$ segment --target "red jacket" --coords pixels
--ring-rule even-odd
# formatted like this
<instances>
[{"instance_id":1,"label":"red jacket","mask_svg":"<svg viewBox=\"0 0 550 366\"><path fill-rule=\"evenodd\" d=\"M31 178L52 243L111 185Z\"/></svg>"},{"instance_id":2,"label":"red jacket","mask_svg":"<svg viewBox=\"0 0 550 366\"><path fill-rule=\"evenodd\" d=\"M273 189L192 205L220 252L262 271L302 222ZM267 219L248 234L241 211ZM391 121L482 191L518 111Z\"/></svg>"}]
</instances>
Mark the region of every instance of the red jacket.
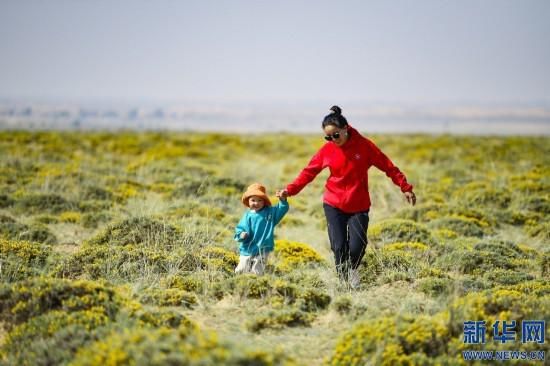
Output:
<instances>
[{"instance_id":1,"label":"red jacket","mask_svg":"<svg viewBox=\"0 0 550 366\"><path fill-rule=\"evenodd\" d=\"M408 183L405 176L392 162L373 142L359 134L355 129L349 126L348 130L349 136L348 140L341 148L333 142L326 142L312 158L307 167L303 169L296 179L286 187L289 196L296 195L326 167L330 168L330 175L325 185L324 202L347 213L354 213L369 210L371 203L368 188L368 169L373 165L385 173L396 185L400 187L402 192L412 191L413 186Z\"/></svg>"}]
</instances>

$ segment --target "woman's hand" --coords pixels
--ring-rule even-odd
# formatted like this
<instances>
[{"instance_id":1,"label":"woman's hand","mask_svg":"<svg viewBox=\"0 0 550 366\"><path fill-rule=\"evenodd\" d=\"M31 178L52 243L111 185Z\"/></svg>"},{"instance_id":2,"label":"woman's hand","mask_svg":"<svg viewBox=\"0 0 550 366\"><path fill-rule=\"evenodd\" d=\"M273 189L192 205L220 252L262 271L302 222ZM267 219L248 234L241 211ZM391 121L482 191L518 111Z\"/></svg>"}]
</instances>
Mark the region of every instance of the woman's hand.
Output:
<instances>
[{"instance_id":1,"label":"woman's hand","mask_svg":"<svg viewBox=\"0 0 550 366\"><path fill-rule=\"evenodd\" d=\"M240 239L244 239L243 240L247 238L248 237L248 233L246 232L241 232L240 235Z\"/></svg>"},{"instance_id":2,"label":"woman's hand","mask_svg":"<svg viewBox=\"0 0 550 366\"><path fill-rule=\"evenodd\" d=\"M414 206L416 203L416 197L414 193L415 192L410 191L408 192L404 192L404 195L408 203L409 203Z\"/></svg>"},{"instance_id":3,"label":"woman's hand","mask_svg":"<svg viewBox=\"0 0 550 366\"><path fill-rule=\"evenodd\" d=\"M285 189L281 190L277 190L276 193L276 197L277 197L285 202L288 196L288 191Z\"/></svg>"}]
</instances>

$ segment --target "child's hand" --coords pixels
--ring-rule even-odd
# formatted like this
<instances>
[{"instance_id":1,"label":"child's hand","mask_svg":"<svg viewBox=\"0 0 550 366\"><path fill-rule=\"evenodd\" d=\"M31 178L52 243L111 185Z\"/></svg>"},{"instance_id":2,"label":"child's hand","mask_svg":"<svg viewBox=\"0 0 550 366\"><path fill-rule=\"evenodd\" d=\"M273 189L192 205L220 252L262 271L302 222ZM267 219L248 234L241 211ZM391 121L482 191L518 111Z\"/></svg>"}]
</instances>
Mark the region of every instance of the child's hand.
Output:
<instances>
[{"instance_id":1,"label":"child's hand","mask_svg":"<svg viewBox=\"0 0 550 366\"><path fill-rule=\"evenodd\" d=\"M285 202L288 196L288 193L286 189L282 190L280 190L276 191L276 197L277 197Z\"/></svg>"},{"instance_id":2,"label":"child's hand","mask_svg":"<svg viewBox=\"0 0 550 366\"><path fill-rule=\"evenodd\" d=\"M243 232L240 234L240 238L244 240L245 239L248 237L248 233L247 232Z\"/></svg>"}]
</instances>

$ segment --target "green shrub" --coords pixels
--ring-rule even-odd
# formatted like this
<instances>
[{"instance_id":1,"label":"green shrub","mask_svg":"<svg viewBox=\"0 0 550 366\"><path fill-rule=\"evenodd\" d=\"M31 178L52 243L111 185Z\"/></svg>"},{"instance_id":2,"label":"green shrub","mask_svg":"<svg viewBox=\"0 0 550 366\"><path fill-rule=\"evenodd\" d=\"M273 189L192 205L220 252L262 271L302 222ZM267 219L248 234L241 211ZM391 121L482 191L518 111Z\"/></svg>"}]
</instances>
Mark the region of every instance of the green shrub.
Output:
<instances>
[{"instance_id":1,"label":"green shrub","mask_svg":"<svg viewBox=\"0 0 550 366\"><path fill-rule=\"evenodd\" d=\"M358 269L361 277L361 282L366 284L385 283L402 280L409 281L413 281L419 271L420 271L422 262L417 259L409 252L401 250L386 250L384 248L381 250L367 250L363 259L362 264Z\"/></svg>"},{"instance_id":2,"label":"green shrub","mask_svg":"<svg viewBox=\"0 0 550 366\"><path fill-rule=\"evenodd\" d=\"M497 269L508 270L514 270L523 269L529 261L530 255L522 250L519 246L511 242L487 239L486 240L475 244L472 250L463 249L448 253L442 256L436 260L436 266L445 270L450 270L455 269L464 274L480 274Z\"/></svg>"},{"instance_id":3,"label":"green shrub","mask_svg":"<svg viewBox=\"0 0 550 366\"><path fill-rule=\"evenodd\" d=\"M108 226L104 231L95 237L89 240L89 245L108 245L123 246L131 244L149 247L157 247L170 248L175 247L180 244L182 235L181 231L169 224L165 223L146 217L134 217Z\"/></svg>"},{"instance_id":4,"label":"green shrub","mask_svg":"<svg viewBox=\"0 0 550 366\"><path fill-rule=\"evenodd\" d=\"M285 273L297 268L302 268L312 266L319 264L325 263L322 257L311 247L307 244L285 240L275 240L275 265L277 270L282 273Z\"/></svg>"},{"instance_id":5,"label":"green shrub","mask_svg":"<svg viewBox=\"0 0 550 366\"><path fill-rule=\"evenodd\" d=\"M20 241L15 241L4 239L0 237L0 277L3 282L12 282L25 279L39 274L45 271L47 261L51 254L51 248L46 245L42 245L35 243Z\"/></svg>"},{"instance_id":6,"label":"green shrub","mask_svg":"<svg viewBox=\"0 0 550 366\"><path fill-rule=\"evenodd\" d=\"M484 278L492 283L504 285L513 285L536 279L532 275L514 270L495 269L495 270L484 273Z\"/></svg>"},{"instance_id":7,"label":"green shrub","mask_svg":"<svg viewBox=\"0 0 550 366\"><path fill-rule=\"evenodd\" d=\"M488 227L484 227L479 220L476 219L458 216L453 216L449 217L445 217L434 220L429 223L429 227L435 229L446 229L451 230L459 234L464 236L477 237L482 237L485 235L491 234L494 232Z\"/></svg>"},{"instance_id":8,"label":"green shrub","mask_svg":"<svg viewBox=\"0 0 550 366\"><path fill-rule=\"evenodd\" d=\"M104 278L110 281L131 281L141 278L152 278L160 274L174 273L178 271L194 271L208 266L213 263L217 265L216 270L227 270L227 266L235 264L235 258L231 259L227 253L210 249L210 255L202 254L203 238L200 233L185 234L173 226L148 218L142 217L125 220L109 226L103 232L84 243L80 249L59 266L55 272L55 276L74 278L83 276L92 279ZM222 258L207 258L222 255Z\"/></svg>"},{"instance_id":9,"label":"green shrub","mask_svg":"<svg viewBox=\"0 0 550 366\"><path fill-rule=\"evenodd\" d=\"M81 216L81 224L86 228L97 228L99 225L110 221L112 217L108 212L102 211L97 212L85 213Z\"/></svg>"},{"instance_id":10,"label":"green shrub","mask_svg":"<svg viewBox=\"0 0 550 366\"><path fill-rule=\"evenodd\" d=\"M332 306L338 313L344 315L344 314L348 314L351 310L353 305L352 300L352 298L348 295L343 295L338 297L333 301Z\"/></svg>"},{"instance_id":11,"label":"green shrub","mask_svg":"<svg viewBox=\"0 0 550 366\"><path fill-rule=\"evenodd\" d=\"M223 248L219 247L207 247L201 252L201 256L203 263L203 267L209 269L213 269L222 271L228 274L234 273L234 271L239 261L239 256L233 252Z\"/></svg>"},{"instance_id":12,"label":"green shrub","mask_svg":"<svg viewBox=\"0 0 550 366\"><path fill-rule=\"evenodd\" d=\"M434 296L447 295L452 293L454 281L448 278L432 277L426 277L419 279L416 283L418 289L423 292L430 296Z\"/></svg>"},{"instance_id":13,"label":"green shrub","mask_svg":"<svg viewBox=\"0 0 550 366\"><path fill-rule=\"evenodd\" d=\"M463 204L469 206L478 207L503 209L509 207L511 200L511 193L506 189L495 189L490 184L483 182L472 182L457 190L453 194L456 199Z\"/></svg>"},{"instance_id":14,"label":"green shrub","mask_svg":"<svg viewBox=\"0 0 550 366\"><path fill-rule=\"evenodd\" d=\"M68 223L72 223L79 224L81 220L81 216L80 212L71 211L67 211L62 213L61 213L59 217L61 222Z\"/></svg>"},{"instance_id":15,"label":"green shrub","mask_svg":"<svg viewBox=\"0 0 550 366\"><path fill-rule=\"evenodd\" d=\"M15 201L8 195L4 194L0 194L0 208L6 208L11 206L14 205Z\"/></svg>"},{"instance_id":16,"label":"green shrub","mask_svg":"<svg viewBox=\"0 0 550 366\"><path fill-rule=\"evenodd\" d=\"M18 209L27 213L46 213L57 214L66 211L70 211L76 209L77 205L74 203L57 194L32 194L24 196L17 200L16 205Z\"/></svg>"},{"instance_id":17,"label":"green shrub","mask_svg":"<svg viewBox=\"0 0 550 366\"><path fill-rule=\"evenodd\" d=\"M30 241L47 244L53 244L57 243L56 237L45 227L39 224L29 226L18 222L14 219L5 215L0 215L0 236L4 236L10 239L13 239L26 241Z\"/></svg>"},{"instance_id":18,"label":"green shrub","mask_svg":"<svg viewBox=\"0 0 550 366\"><path fill-rule=\"evenodd\" d=\"M312 288L307 289L303 289L299 290L296 299L296 303L302 311L310 312L326 308L331 302L331 297L326 293L324 291Z\"/></svg>"},{"instance_id":19,"label":"green shrub","mask_svg":"<svg viewBox=\"0 0 550 366\"><path fill-rule=\"evenodd\" d=\"M543 196L527 196L521 205L522 208L531 211L545 215L550 215L550 201L547 197Z\"/></svg>"},{"instance_id":20,"label":"green shrub","mask_svg":"<svg viewBox=\"0 0 550 366\"><path fill-rule=\"evenodd\" d=\"M90 342L101 338L102 333L101 328L107 324L110 320L102 310L94 308L89 310L70 312L55 310L33 318L26 322L13 328L7 336L4 344L0 350L8 364L27 365L54 365L66 363L72 359L77 349Z\"/></svg>"},{"instance_id":21,"label":"green shrub","mask_svg":"<svg viewBox=\"0 0 550 366\"><path fill-rule=\"evenodd\" d=\"M143 303L156 305L161 306L180 306L190 308L197 304L197 299L195 295L191 293L182 290L176 289L149 289L140 293L140 299Z\"/></svg>"},{"instance_id":22,"label":"green shrub","mask_svg":"<svg viewBox=\"0 0 550 366\"><path fill-rule=\"evenodd\" d=\"M78 201L78 207L79 211L87 213L96 213L100 211L103 211L108 210L111 208L114 201L109 201L89 200Z\"/></svg>"},{"instance_id":23,"label":"green shrub","mask_svg":"<svg viewBox=\"0 0 550 366\"><path fill-rule=\"evenodd\" d=\"M114 199L113 193L103 188L95 186L86 186L83 190L81 198L84 200L97 200L110 201Z\"/></svg>"},{"instance_id":24,"label":"green shrub","mask_svg":"<svg viewBox=\"0 0 550 366\"><path fill-rule=\"evenodd\" d=\"M225 284L231 292L242 298L263 298L267 297L271 290L270 279L266 276L257 276L253 274L240 274L242 275L235 276L227 280Z\"/></svg>"},{"instance_id":25,"label":"green shrub","mask_svg":"<svg viewBox=\"0 0 550 366\"><path fill-rule=\"evenodd\" d=\"M550 303L550 285L538 282L503 287L469 294L454 301L445 309L431 316L424 315L389 317L360 321L350 330L343 333L337 343L333 355L329 361L329 365L362 365L369 364L392 365L396 364L417 365L462 364L462 351L466 345L462 342L464 321L470 319L486 321L489 337L493 323L498 319L513 319L520 323L523 319L544 319ZM506 349L507 345L500 345L495 342L487 342L485 350ZM534 350L534 345L520 345L521 350ZM538 350L550 348L546 345L540 347L536 345ZM534 289L538 289L537 295L533 297Z\"/></svg>"},{"instance_id":26,"label":"green shrub","mask_svg":"<svg viewBox=\"0 0 550 366\"><path fill-rule=\"evenodd\" d=\"M41 215L37 216L34 219L35 222L41 224L54 224L59 223L59 218L55 216L46 214Z\"/></svg>"},{"instance_id":27,"label":"green shrub","mask_svg":"<svg viewBox=\"0 0 550 366\"><path fill-rule=\"evenodd\" d=\"M214 334L192 331L187 328L170 329L161 327L157 329L128 328L118 332L113 332L105 338L80 349L75 358L69 365L90 366L111 364L122 365L128 364L159 365L187 365L191 366L208 365L226 365L230 366L251 365L265 366L278 365L293 365L292 360L280 353L274 352L252 351L242 347L238 348L226 342L219 341Z\"/></svg>"},{"instance_id":28,"label":"green shrub","mask_svg":"<svg viewBox=\"0 0 550 366\"><path fill-rule=\"evenodd\" d=\"M401 219L412 220L418 222L426 222L438 218L447 211L445 206L441 204L420 204L413 207L410 207L403 209L396 214L395 217Z\"/></svg>"},{"instance_id":29,"label":"green shrub","mask_svg":"<svg viewBox=\"0 0 550 366\"><path fill-rule=\"evenodd\" d=\"M113 289L94 282L84 281L72 281L57 279L37 277L11 284L0 285L0 319L10 326L24 322L33 317L41 315L53 310L74 311L83 311L100 307L107 317L113 318L122 305L122 300L115 293Z\"/></svg>"},{"instance_id":30,"label":"green shrub","mask_svg":"<svg viewBox=\"0 0 550 366\"><path fill-rule=\"evenodd\" d=\"M296 308L284 308L277 310L271 310L267 312L267 314L256 316L247 326L248 329L253 332L258 332L264 329L281 329L285 327L309 326L315 317L311 314Z\"/></svg>"},{"instance_id":31,"label":"green shrub","mask_svg":"<svg viewBox=\"0 0 550 366\"><path fill-rule=\"evenodd\" d=\"M368 228L368 235L369 241L384 244L398 242L411 242L432 243L433 240L428 230L422 225L410 220L396 219L388 219L372 225Z\"/></svg>"},{"instance_id":32,"label":"green shrub","mask_svg":"<svg viewBox=\"0 0 550 366\"><path fill-rule=\"evenodd\" d=\"M544 223L532 225L528 226L526 232L532 237L540 238L541 239L546 241L550 240L550 222L544 222Z\"/></svg>"},{"instance_id":33,"label":"green shrub","mask_svg":"<svg viewBox=\"0 0 550 366\"><path fill-rule=\"evenodd\" d=\"M304 311L310 312L325 308L330 304L331 298L321 286L321 288L301 286L297 283L291 283L283 279L269 276L268 275L258 276L251 274L241 274L228 279L218 285L217 292L221 295L231 293L241 298L264 299L271 299L274 303L281 304L292 304Z\"/></svg>"},{"instance_id":34,"label":"green shrub","mask_svg":"<svg viewBox=\"0 0 550 366\"><path fill-rule=\"evenodd\" d=\"M550 251L547 251L543 253L543 254L540 258L540 265L541 277L545 278L550 277Z\"/></svg>"},{"instance_id":35,"label":"green shrub","mask_svg":"<svg viewBox=\"0 0 550 366\"><path fill-rule=\"evenodd\" d=\"M167 288L175 288L189 292L200 294L204 291L206 285L204 279L199 277L195 274L185 275L186 276L178 275L174 275L166 277L161 280L161 285Z\"/></svg>"},{"instance_id":36,"label":"green shrub","mask_svg":"<svg viewBox=\"0 0 550 366\"><path fill-rule=\"evenodd\" d=\"M173 328L186 327L190 329L198 330L198 326L192 321L185 316L174 310L170 309L152 309L150 310L139 310L134 314L141 324L145 326L150 326L156 328L162 327Z\"/></svg>"},{"instance_id":37,"label":"green shrub","mask_svg":"<svg viewBox=\"0 0 550 366\"><path fill-rule=\"evenodd\" d=\"M77 278L82 277L92 279L104 279L117 282L125 282L152 277L177 271L191 271L201 268L201 260L197 256L179 249L171 252L166 250L129 245L118 247L111 245L84 245L74 254L59 265L53 274L58 277Z\"/></svg>"},{"instance_id":38,"label":"green shrub","mask_svg":"<svg viewBox=\"0 0 550 366\"><path fill-rule=\"evenodd\" d=\"M464 275L455 281L455 287L458 291L458 295L463 295L467 294L471 292L477 292L492 288L493 286L488 280L481 276L477 275L473 276L474 275Z\"/></svg>"}]
</instances>

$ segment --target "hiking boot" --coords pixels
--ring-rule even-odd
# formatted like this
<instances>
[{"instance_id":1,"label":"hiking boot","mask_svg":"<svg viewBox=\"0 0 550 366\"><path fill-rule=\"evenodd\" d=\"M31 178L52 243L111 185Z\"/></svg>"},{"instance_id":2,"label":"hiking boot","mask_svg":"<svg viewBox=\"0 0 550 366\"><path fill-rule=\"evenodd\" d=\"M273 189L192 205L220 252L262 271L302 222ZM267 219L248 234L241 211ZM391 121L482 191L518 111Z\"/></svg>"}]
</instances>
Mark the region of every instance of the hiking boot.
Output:
<instances>
[{"instance_id":1,"label":"hiking boot","mask_svg":"<svg viewBox=\"0 0 550 366\"><path fill-rule=\"evenodd\" d=\"M349 273L349 284L351 288L355 290L359 288L360 286L360 275L358 269L351 269Z\"/></svg>"}]
</instances>

